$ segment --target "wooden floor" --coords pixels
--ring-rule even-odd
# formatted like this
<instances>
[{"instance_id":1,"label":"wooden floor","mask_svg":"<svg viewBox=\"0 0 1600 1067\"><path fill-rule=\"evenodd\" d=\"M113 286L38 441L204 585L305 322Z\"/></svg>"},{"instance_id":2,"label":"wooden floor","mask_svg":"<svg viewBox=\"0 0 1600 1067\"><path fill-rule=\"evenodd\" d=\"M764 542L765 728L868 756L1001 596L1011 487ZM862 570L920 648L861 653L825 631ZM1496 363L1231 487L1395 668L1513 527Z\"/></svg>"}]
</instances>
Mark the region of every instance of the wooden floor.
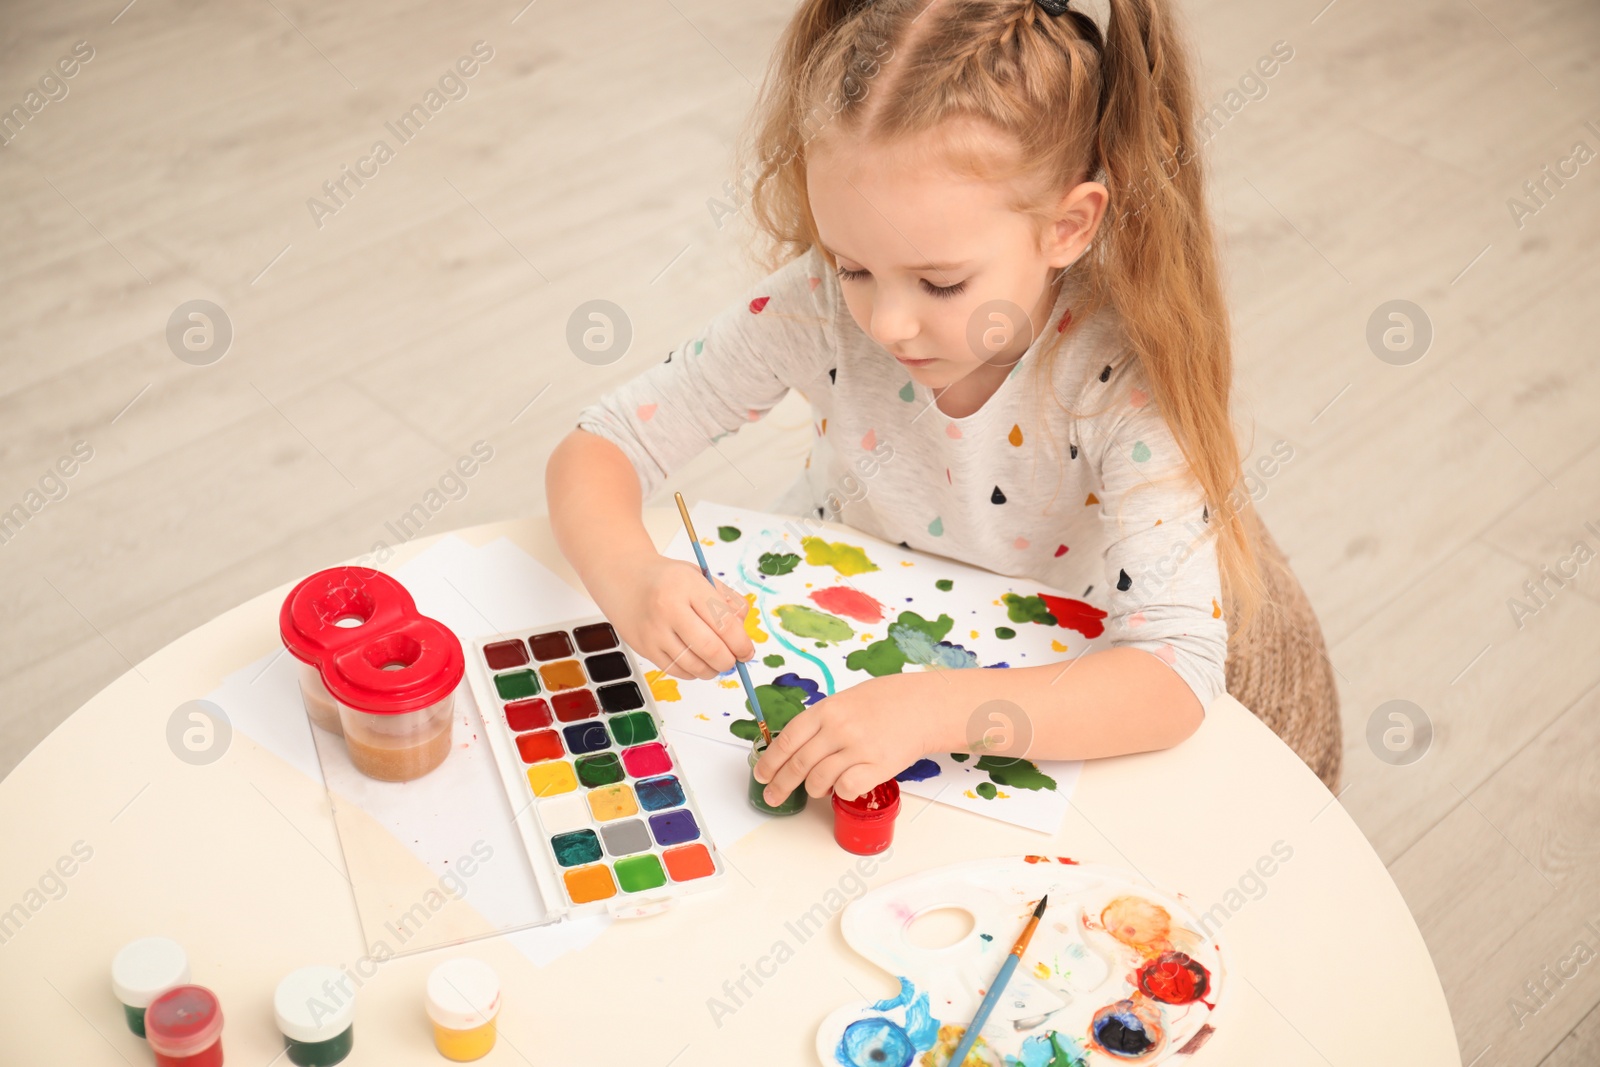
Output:
<instances>
[{"instance_id":1,"label":"wooden floor","mask_svg":"<svg viewBox=\"0 0 1600 1067\"><path fill-rule=\"evenodd\" d=\"M309 0L31 2L0 14L0 109L16 107L62 57L93 52L0 151L0 511L45 502L0 548L0 771L8 770L82 701L153 650L259 591L372 547L480 440L494 456L421 532L543 511L542 463L579 405L665 356L749 280L737 224L718 227L708 206L730 175L729 150L789 6L772 0L314 3ZM1600 1063L1600 567L1599 162L1562 162L1600 153L1600 9L1591 0L1187 1L1208 102L1220 103L1280 40L1293 57L1234 103L1208 148L1237 331L1240 388L1253 456L1286 442L1294 458L1261 483L1261 507L1321 614L1343 692L1347 806L1410 902L1442 976L1466 1064L1574 1066ZM675 479L688 495L766 506L792 477L809 442L808 412L794 397ZM627 358L603 368L577 361L564 342L568 313L594 297L624 306L636 331ZM198 298L224 308L234 336L222 361L198 367L174 358L165 329L175 307ZM1411 700L1432 722L1431 750L1409 766L1382 762L1367 742L1369 718L1393 699ZM1395 298L1423 308L1435 336L1421 360L1394 366L1368 347L1368 318ZM409 142L386 129L481 40L493 54ZM335 202L322 191L382 138L395 154Z\"/></svg>"}]
</instances>

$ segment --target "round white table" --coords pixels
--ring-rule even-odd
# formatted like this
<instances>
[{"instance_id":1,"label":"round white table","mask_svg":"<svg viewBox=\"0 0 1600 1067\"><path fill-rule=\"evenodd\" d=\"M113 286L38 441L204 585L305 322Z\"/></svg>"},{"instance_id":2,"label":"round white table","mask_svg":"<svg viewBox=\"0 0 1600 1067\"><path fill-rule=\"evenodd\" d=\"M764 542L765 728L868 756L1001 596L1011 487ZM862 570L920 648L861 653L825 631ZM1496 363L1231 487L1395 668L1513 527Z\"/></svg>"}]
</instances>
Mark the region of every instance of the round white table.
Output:
<instances>
[{"instance_id":1,"label":"round white table","mask_svg":"<svg viewBox=\"0 0 1600 1067\"><path fill-rule=\"evenodd\" d=\"M1087 763L1054 838L907 795L890 855L863 867L833 843L827 804L763 826L723 849L742 876L657 916L613 923L592 944L539 967L498 938L387 960L360 989L352 1065L440 1064L421 1005L425 973L445 957L473 954L493 964L505 985L500 1041L485 1064L813 1064L816 1027L841 1002L893 994L895 982L843 944L836 915L823 932L797 944L786 926L862 869L872 885L965 858L1043 853L1135 869L1163 888L1181 891L1226 939L1233 990L1213 1038L1186 1063L1324 1067L1373 1063L1460 1065L1449 1009L1422 938L1398 890L1356 825L1310 771L1244 707L1225 695L1212 704L1198 733L1173 750ZM356 961L365 948L351 891L334 865L341 853L325 789L238 733L223 759L198 767L175 757L166 737L172 711L278 647L277 613L288 583L229 611L157 652L84 704L0 783L0 1029L4 1063L151 1064L149 1048L126 1029L108 977L112 954L133 937L162 932L186 946L196 980L216 991L224 1008L227 1063L266 1067L284 1050L270 1009L277 980L310 961ZM457 531L476 545L504 535L577 587L543 517ZM780 939L794 951L730 1014L725 986L770 955ZM645 517L658 546L678 531L676 513L654 508ZM431 538L407 543L390 567L424 549Z\"/></svg>"}]
</instances>

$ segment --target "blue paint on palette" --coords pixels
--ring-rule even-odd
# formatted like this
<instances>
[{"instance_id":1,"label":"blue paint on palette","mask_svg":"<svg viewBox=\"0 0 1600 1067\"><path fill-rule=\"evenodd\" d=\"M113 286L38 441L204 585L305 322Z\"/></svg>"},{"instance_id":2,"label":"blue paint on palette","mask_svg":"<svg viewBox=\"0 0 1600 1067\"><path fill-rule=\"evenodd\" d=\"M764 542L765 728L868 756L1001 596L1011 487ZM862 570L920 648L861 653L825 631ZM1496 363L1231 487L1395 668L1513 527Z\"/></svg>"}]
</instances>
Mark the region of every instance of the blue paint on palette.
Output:
<instances>
[{"instance_id":1,"label":"blue paint on palette","mask_svg":"<svg viewBox=\"0 0 1600 1067\"><path fill-rule=\"evenodd\" d=\"M677 778L671 774L659 777L642 780L636 783L634 788L640 805L647 811L656 811L685 804L685 794Z\"/></svg>"},{"instance_id":2,"label":"blue paint on palette","mask_svg":"<svg viewBox=\"0 0 1600 1067\"><path fill-rule=\"evenodd\" d=\"M836 1060L844 1067L910 1067L916 1053L916 1048L905 1031L892 1021L881 1017L873 1017L853 1022L845 1029L836 1052Z\"/></svg>"}]
</instances>

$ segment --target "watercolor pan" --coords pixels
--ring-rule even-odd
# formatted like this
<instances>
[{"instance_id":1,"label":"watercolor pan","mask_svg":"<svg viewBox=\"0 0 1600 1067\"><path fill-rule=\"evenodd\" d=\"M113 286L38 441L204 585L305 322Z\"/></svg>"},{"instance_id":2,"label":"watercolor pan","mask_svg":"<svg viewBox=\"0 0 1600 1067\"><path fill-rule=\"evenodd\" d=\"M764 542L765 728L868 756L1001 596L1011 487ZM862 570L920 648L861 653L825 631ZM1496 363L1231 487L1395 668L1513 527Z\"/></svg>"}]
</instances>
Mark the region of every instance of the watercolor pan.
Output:
<instances>
[{"instance_id":1,"label":"watercolor pan","mask_svg":"<svg viewBox=\"0 0 1600 1067\"><path fill-rule=\"evenodd\" d=\"M490 746L551 921L593 914L640 915L659 911L677 897L722 885L726 871L671 744L664 737L643 667L606 619L590 616L560 625L483 635L472 642L470 681L484 720Z\"/></svg>"}]
</instances>

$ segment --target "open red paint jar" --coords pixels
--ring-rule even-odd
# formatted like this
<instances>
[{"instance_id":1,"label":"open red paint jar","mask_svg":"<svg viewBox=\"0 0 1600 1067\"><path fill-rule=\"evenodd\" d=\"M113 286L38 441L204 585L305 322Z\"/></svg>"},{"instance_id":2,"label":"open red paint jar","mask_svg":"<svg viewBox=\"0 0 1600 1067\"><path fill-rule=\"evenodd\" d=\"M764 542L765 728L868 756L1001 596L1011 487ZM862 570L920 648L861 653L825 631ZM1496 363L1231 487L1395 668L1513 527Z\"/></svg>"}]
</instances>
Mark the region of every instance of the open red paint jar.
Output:
<instances>
[{"instance_id":1,"label":"open red paint jar","mask_svg":"<svg viewBox=\"0 0 1600 1067\"><path fill-rule=\"evenodd\" d=\"M322 667L322 677L336 705L351 761L364 775L386 781L408 781L426 774L443 762L451 748L455 692L464 675L465 663L461 643L449 629L435 620L417 615L386 628L380 635L337 651Z\"/></svg>"},{"instance_id":2,"label":"open red paint jar","mask_svg":"<svg viewBox=\"0 0 1600 1067\"><path fill-rule=\"evenodd\" d=\"M294 586L280 609L280 634L298 669L301 694L309 718L317 726L336 734L343 732L338 709L322 678L321 665L337 652L358 643L417 613L412 596L396 579L370 568L336 567L314 573Z\"/></svg>"},{"instance_id":3,"label":"open red paint jar","mask_svg":"<svg viewBox=\"0 0 1600 1067\"><path fill-rule=\"evenodd\" d=\"M181 985L167 991L150 1004L145 1015L146 1036L158 1067L221 1067L223 1060L221 1036L223 1020L219 1002L211 991L198 985Z\"/></svg>"},{"instance_id":4,"label":"open red paint jar","mask_svg":"<svg viewBox=\"0 0 1600 1067\"><path fill-rule=\"evenodd\" d=\"M834 812L834 835L838 844L851 853L862 855L878 854L888 848L892 841L894 824L900 808L900 790L897 781L890 779L857 798L846 800L834 793L832 801Z\"/></svg>"}]
</instances>

